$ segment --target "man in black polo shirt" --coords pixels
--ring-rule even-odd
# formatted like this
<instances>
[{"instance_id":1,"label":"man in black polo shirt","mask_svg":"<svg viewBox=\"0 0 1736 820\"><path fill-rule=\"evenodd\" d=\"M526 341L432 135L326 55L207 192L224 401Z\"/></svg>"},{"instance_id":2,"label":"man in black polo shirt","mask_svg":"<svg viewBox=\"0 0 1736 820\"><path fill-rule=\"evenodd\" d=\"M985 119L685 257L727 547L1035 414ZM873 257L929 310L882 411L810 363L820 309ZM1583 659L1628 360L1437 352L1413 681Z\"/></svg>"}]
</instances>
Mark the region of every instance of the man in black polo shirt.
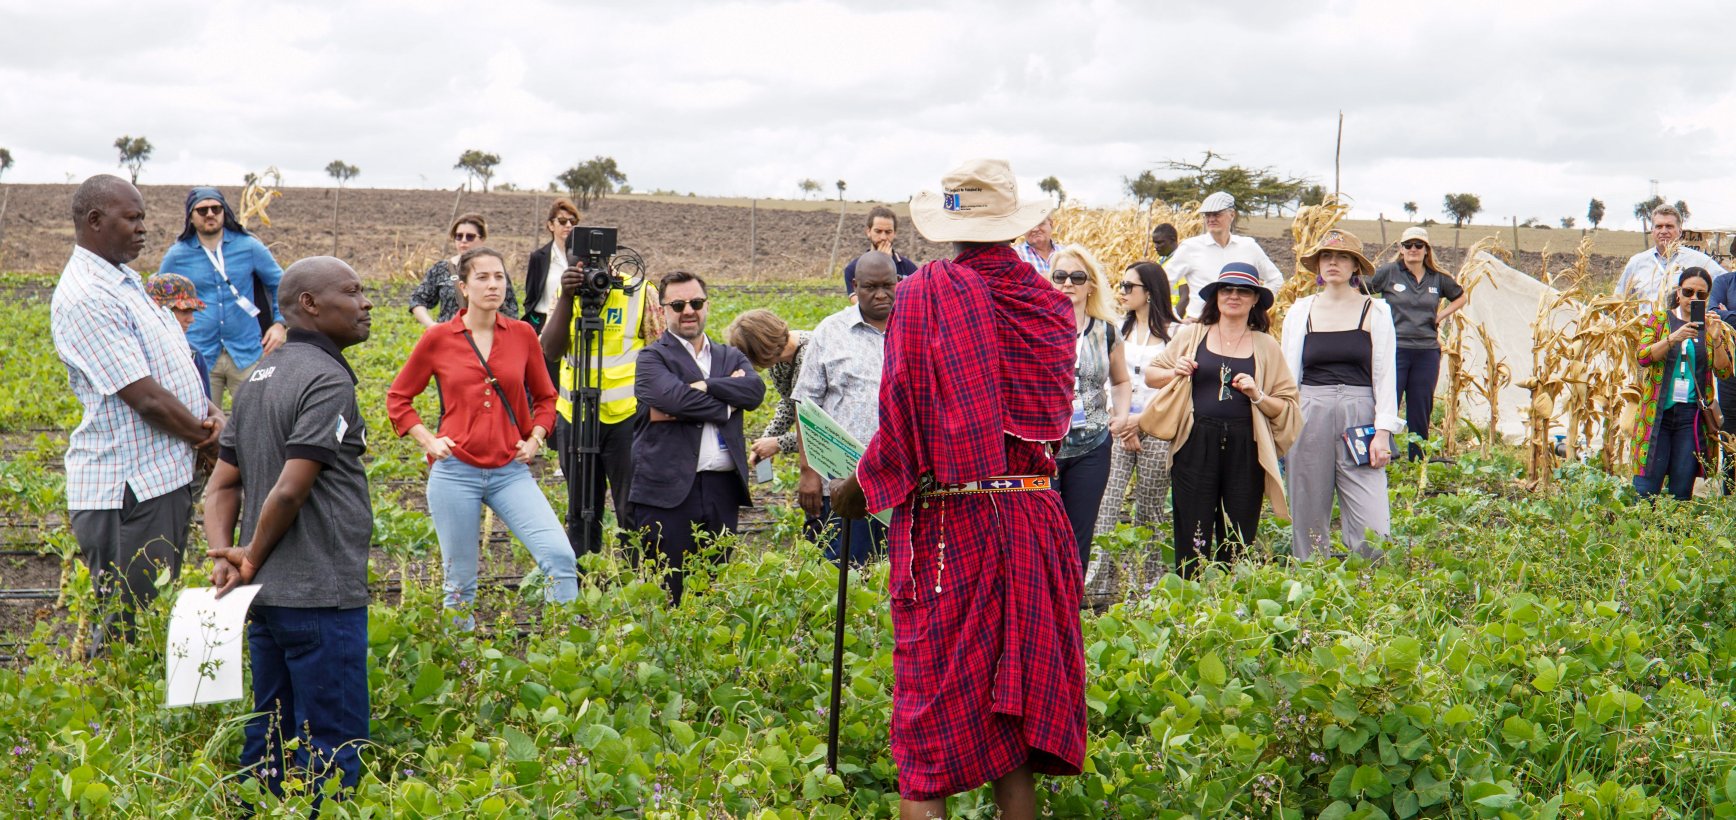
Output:
<instances>
[{"instance_id":1,"label":"man in black polo shirt","mask_svg":"<svg viewBox=\"0 0 1736 820\"><path fill-rule=\"evenodd\" d=\"M207 486L205 517L212 581L222 594L238 584L257 583L262 586L251 608L249 632L255 716L247 723L241 762L279 795L286 772L282 740L298 737L294 764L314 792L335 767L344 786L353 788L361 777L358 748L369 734L369 697L367 685L367 560L373 525L369 493L361 458L366 448L365 425L356 399L354 372L340 351L369 338L371 304L355 271L334 257L299 260L284 273L277 296L288 331L286 343L262 359L235 395L232 418L220 440L220 459ZM232 546L239 517L241 546Z\"/></svg>"}]
</instances>

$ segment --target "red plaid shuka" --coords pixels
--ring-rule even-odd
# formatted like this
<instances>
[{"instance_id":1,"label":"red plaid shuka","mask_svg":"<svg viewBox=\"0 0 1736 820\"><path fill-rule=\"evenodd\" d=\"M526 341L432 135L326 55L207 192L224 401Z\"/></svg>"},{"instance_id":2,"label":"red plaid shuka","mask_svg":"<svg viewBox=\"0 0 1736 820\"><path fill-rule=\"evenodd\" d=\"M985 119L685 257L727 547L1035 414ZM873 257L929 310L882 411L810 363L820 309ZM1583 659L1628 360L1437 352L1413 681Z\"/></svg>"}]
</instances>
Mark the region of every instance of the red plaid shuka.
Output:
<instances>
[{"instance_id":1,"label":"red plaid shuka","mask_svg":"<svg viewBox=\"0 0 1736 820\"><path fill-rule=\"evenodd\" d=\"M885 344L879 426L857 470L871 509L896 508L890 533L890 593L895 640L891 746L904 799L933 799L975 788L1028 762L1040 774L1077 775L1085 754L1086 714L1080 609L1082 582L1077 550L1059 496L1052 490L922 499L917 494L924 475L943 485L1003 475L1052 475L1057 467L1045 444L1066 435L1071 409L1076 334L1070 303L1006 246L992 246L928 265L900 284ZM944 539L944 569L937 552Z\"/></svg>"}]
</instances>

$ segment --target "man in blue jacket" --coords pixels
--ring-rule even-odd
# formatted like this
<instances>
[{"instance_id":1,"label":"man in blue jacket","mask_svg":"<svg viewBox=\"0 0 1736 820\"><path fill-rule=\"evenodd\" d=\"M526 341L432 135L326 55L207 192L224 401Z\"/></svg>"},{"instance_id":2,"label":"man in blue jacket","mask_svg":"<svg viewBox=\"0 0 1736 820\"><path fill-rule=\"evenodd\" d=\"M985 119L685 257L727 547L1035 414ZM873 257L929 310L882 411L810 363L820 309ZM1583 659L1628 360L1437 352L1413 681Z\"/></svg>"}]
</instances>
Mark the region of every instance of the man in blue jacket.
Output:
<instances>
[{"instance_id":1,"label":"man in blue jacket","mask_svg":"<svg viewBox=\"0 0 1736 820\"><path fill-rule=\"evenodd\" d=\"M165 254L158 270L176 273L193 280L198 297L209 307L197 314L187 333L188 340L210 366L208 393L215 404L224 404L223 393L232 392L249 377L256 362L284 342L286 330L277 307L277 288L284 272L264 244L242 227L220 191L213 187L193 187L186 196L184 229ZM270 325L260 321L261 311L270 311Z\"/></svg>"},{"instance_id":2,"label":"man in blue jacket","mask_svg":"<svg viewBox=\"0 0 1736 820\"><path fill-rule=\"evenodd\" d=\"M683 595L685 558L698 547L695 530L714 538L737 528L739 507L750 504L743 415L761 405L766 387L742 352L727 345L711 342L704 333L708 313L705 282L694 274L677 271L665 274L657 285L667 331L639 354L635 375L635 395L641 411L636 420L633 454L634 473L629 494L635 524L644 531L643 554L660 556L669 568L666 584L675 605Z\"/></svg>"}]
</instances>

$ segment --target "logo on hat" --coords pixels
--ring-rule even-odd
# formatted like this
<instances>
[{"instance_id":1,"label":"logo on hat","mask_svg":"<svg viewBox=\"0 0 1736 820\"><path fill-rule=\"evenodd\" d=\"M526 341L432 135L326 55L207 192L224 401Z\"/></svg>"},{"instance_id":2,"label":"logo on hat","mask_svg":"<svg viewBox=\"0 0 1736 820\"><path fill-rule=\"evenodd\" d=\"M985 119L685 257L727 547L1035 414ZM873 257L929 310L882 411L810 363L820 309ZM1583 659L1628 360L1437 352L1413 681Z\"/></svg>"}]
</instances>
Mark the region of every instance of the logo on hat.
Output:
<instances>
[{"instance_id":1,"label":"logo on hat","mask_svg":"<svg viewBox=\"0 0 1736 820\"><path fill-rule=\"evenodd\" d=\"M959 194L953 193L945 193L943 196L943 209L947 211L958 211L962 210Z\"/></svg>"}]
</instances>

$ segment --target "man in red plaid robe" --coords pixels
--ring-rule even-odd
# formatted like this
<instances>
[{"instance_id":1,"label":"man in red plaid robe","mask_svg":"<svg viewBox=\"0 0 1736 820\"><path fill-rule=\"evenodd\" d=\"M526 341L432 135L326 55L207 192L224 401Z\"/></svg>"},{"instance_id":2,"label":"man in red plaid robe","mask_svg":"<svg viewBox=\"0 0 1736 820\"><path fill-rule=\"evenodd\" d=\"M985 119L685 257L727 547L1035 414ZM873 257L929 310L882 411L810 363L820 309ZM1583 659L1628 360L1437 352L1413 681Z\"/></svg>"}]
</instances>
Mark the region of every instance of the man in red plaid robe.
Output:
<instances>
[{"instance_id":1,"label":"man in red plaid robe","mask_svg":"<svg viewBox=\"0 0 1736 820\"><path fill-rule=\"evenodd\" d=\"M1082 582L1075 541L1058 495L1043 481L1039 490L929 496L935 489L1004 476L1050 477L1057 471L1049 444L1065 437L1071 412L1076 334L1070 303L1003 242L975 242L1030 216L1031 208L993 225L960 229L956 222L981 216L945 217L926 228L915 200L912 215L926 237L961 242L956 260L932 262L900 284L886 340L879 427L854 475L835 490L834 505L844 514L892 508L890 593L895 641L891 742L905 817L945 816L945 797L992 781L1004 817L1035 815L1034 774L1077 775L1084 760L1086 723L1080 606ZM996 185L994 170L967 166L948 178L948 196Z\"/></svg>"}]
</instances>

